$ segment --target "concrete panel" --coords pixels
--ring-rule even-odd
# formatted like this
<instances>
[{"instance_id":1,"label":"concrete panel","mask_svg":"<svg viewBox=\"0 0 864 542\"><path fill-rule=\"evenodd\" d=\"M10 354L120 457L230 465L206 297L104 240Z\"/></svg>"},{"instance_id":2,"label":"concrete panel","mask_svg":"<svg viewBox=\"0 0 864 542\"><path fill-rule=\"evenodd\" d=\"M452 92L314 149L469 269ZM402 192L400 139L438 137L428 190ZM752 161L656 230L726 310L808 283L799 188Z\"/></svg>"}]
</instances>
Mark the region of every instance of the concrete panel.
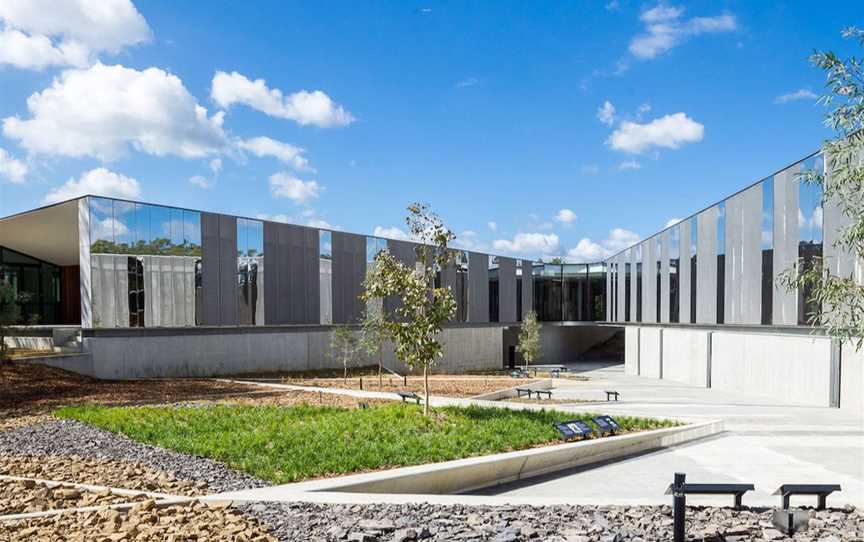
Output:
<instances>
[{"instance_id":1,"label":"concrete panel","mask_svg":"<svg viewBox=\"0 0 864 542\"><path fill-rule=\"evenodd\" d=\"M340 323L357 322L361 320L364 310L364 303L359 299L363 291L363 282L365 278L366 262L366 240L365 236L351 234L340 232L332 232L333 256L333 323Z\"/></svg>"},{"instance_id":2,"label":"concrete panel","mask_svg":"<svg viewBox=\"0 0 864 542\"><path fill-rule=\"evenodd\" d=\"M661 265L660 270L661 276L660 285L660 298L661 316L660 321L667 324L670 320L670 269L669 265L670 247L670 231L668 228L659 235L661 243L660 256Z\"/></svg>"},{"instance_id":3,"label":"concrete panel","mask_svg":"<svg viewBox=\"0 0 864 542\"><path fill-rule=\"evenodd\" d=\"M533 310L533 262L529 260L522 260L522 316L523 320L529 311Z\"/></svg>"},{"instance_id":4,"label":"concrete panel","mask_svg":"<svg viewBox=\"0 0 864 542\"><path fill-rule=\"evenodd\" d=\"M616 275L617 287L616 301L617 309L616 322L625 322L625 310L626 294L625 290L626 284L626 262L625 253L622 253L615 257L618 268Z\"/></svg>"},{"instance_id":5,"label":"concrete panel","mask_svg":"<svg viewBox=\"0 0 864 542\"><path fill-rule=\"evenodd\" d=\"M510 258L500 257L499 262L499 321L507 323L517 322L517 310L516 295L517 291L516 280L516 261Z\"/></svg>"},{"instance_id":6,"label":"concrete panel","mask_svg":"<svg viewBox=\"0 0 864 542\"><path fill-rule=\"evenodd\" d=\"M840 409L864 416L864 351L857 353L852 345L844 344L841 351L840 378Z\"/></svg>"},{"instance_id":7,"label":"concrete panel","mask_svg":"<svg viewBox=\"0 0 864 542\"><path fill-rule=\"evenodd\" d=\"M638 266L637 251L635 247L629 251L630 255L630 267L631 271L630 288L630 322L637 322L638 306L640 302L638 298Z\"/></svg>"},{"instance_id":8,"label":"concrete panel","mask_svg":"<svg viewBox=\"0 0 864 542\"><path fill-rule=\"evenodd\" d=\"M238 325L237 248L237 221L235 217L224 215L219 215L219 254L218 258L219 273L220 325Z\"/></svg>"},{"instance_id":9,"label":"concrete panel","mask_svg":"<svg viewBox=\"0 0 864 542\"><path fill-rule=\"evenodd\" d=\"M657 293L656 288L657 263L656 244L654 237L642 242L643 269L642 291L643 295L642 322L656 322Z\"/></svg>"},{"instance_id":10,"label":"concrete panel","mask_svg":"<svg viewBox=\"0 0 864 542\"><path fill-rule=\"evenodd\" d=\"M679 222L680 231L679 244L680 250L679 271L679 322L686 323L691 322L691 242L691 221L689 219Z\"/></svg>"},{"instance_id":11,"label":"concrete panel","mask_svg":"<svg viewBox=\"0 0 864 542\"><path fill-rule=\"evenodd\" d=\"M78 248L80 276L81 322L83 328L94 328L92 306L92 279L91 270L89 198L81 198L78 202L78 234L79 244Z\"/></svg>"},{"instance_id":12,"label":"concrete panel","mask_svg":"<svg viewBox=\"0 0 864 542\"><path fill-rule=\"evenodd\" d=\"M642 327L640 331L639 348L639 375L652 378L662 378L662 337L663 329L655 327Z\"/></svg>"},{"instance_id":13,"label":"concrete panel","mask_svg":"<svg viewBox=\"0 0 864 542\"><path fill-rule=\"evenodd\" d=\"M702 387L707 387L708 377L708 350L709 332L705 330L669 328L663 330L663 379L689 384Z\"/></svg>"},{"instance_id":14,"label":"concrete panel","mask_svg":"<svg viewBox=\"0 0 864 542\"><path fill-rule=\"evenodd\" d=\"M639 357L640 343L640 332L641 328L638 326L627 326L625 329L625 374L633 376L639 375L640 362Z\"/></svg>"},{"instance_id":15,"label":"concrete panel","mask_svg":"<svg viewBox=\"0 0 864 542\"><path fill-rule=\"evenodd\" d=\"M697 218L698 229L697 258L697 323L715 324L717 317L717 222L718 211L716 206L701 212Z\"/></svg>"},{"instance_id":16,"label":"concrete panel","mask_svg":"<svg viewBox=\"0 0 864 542\"><path fill-rule=\"evenodd\" d=\"M762 186L758 184L728 199L726 205L726 234L725 289L724 294L726 311L725 316L725 324L759 324L761 320L761 220Z\"/></svg>"},{"instance_id":17,"label":"concrete panel","mask_svg":"<svg viewBox=\"0 0 864 542\"><path fill-rule=\"evenodd\" d=\"M800 164L796 164L774 176L774 247L773 251L774 265L773 319L774 325L797 325L798 317L798 297L796 291L788 291L782 287L777 285L777 279L782 272L792 267L797 262L799 237L798 220L799 184L795 176L800 172Z\"/></svg>"},{"instance_id":18,"label":"concrete panel","mask_svg":"<svg viewBox=\"0 0 864 542\"><path fill-rule=\"evenodd\" d=\"M776 399L784 404L829 407L830 387L831 340L823 337L775 334L714 331L712 340L711 387L722 390L742 392Z\"/></svg>"},{"instance_id":19,"label":"concrete panel","mask_svg":"<svg viewBox=\"0 0 864 542\"><path fill-rule=\"evenodd\" d=\"M469 311L468 318L470 322L484 323L489 321L488 255L479 253L469 252Z\"/></svg>"}]
</instances>

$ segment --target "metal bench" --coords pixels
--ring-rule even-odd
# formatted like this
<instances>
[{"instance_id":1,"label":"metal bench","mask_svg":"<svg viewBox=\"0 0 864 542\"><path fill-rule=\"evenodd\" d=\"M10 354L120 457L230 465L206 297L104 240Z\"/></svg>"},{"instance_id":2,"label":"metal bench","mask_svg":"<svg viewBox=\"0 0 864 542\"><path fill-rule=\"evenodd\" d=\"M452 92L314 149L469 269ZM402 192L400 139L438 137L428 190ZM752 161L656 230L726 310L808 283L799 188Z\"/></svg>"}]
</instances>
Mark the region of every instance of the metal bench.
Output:
<instances>
[{"instance_id":1,"label":"metal bench","mask_svg":"<svg viewBox=\"0 0 864 542\"><path fill-rule=\"evenodd\" d=\"M554 424L553 425L562 436L564 440L571 440L579 437L586 438L592 435L595 431L587 424L580 420L573 420Z\"/></svg>"},{"instance_id":2,"label":"metal bench","mask_svg":"<svg viewBox=\"0 0 864 542\"><path fill-rule=\"evenodd\" d=\"M521 398L524 395L528 395L526 396L530 399L532 391L531 389L525 388L516 388L517 396L517 398Z\"/></svg>"},{"instance_id":3,"label":"metal bench","mask_svg":"<svg viewBox=\"0 0 864 542\"><path fill-rule=\"evenodd\" d=\"M421 397L413 392L396 392L401 398L403 403L409 400L414 400L419 405L421 401Z\"/></svg>"},{"instance_id":4,"label":"metal bench","mask_svg":"<svg viewBox=\"0 0 864 542\"><path fill-rule=\"evenodd\" d=\"M827 496L836 491L841 491L841 486L838 484L783 484L772 494L781 496L782 505L782 509L789 510L790 499L792 495L814 495L818 497L817 506L817 510L822 510L826 508L826 502Z\"/></svg>"},{"instance_id":5,"label":"metal bench","mask_svg":"<svg viewBox=\"0 0 864 542\"><path fill-rule=\"evenodd\" d=\"M533 390L534 394L536 395L539 400L541 395L541 394L545 394L547 398L551 400L552 392L548 390Z\"/></svg>"},{"instance_id":6,"label":"metal bench","mask_svg":"<svg viewBox=\"0 0 864 542\"><path fill-rule=\"evenodd\" d=\"M527 378L530 376L527 371L526 371L522 369L517 369L512 371L511 370L510 376L514 378Z\"/></svg>"},{"instance_id":7,"label":"metal bench","mask_svg":"<svg viewBox=\"0 0 864 542\"><path fill-rule=\"evenodd\" d=\"M712 483L685 483L682 477L680 485L676 487L676 483L671 484L667 489L666 494L671 494L674 496L679 493L682 495L732 495L734 498L734 508L739 509L742 504L742 497L747 491L751 491L755 489L754 484Z\"/></svg>"},{"instance_id":8,"label":"metal bench","mask_svg":"<svg viewBox=\"0 0 864 542\"><path fill-rule=\"evenodd\" d=\"M673 482L664 493L673 495L673 542L685 542L686 494L702 495L729 494L734 496L734 508L740 510L743 494L756 488L751 484L694 484L686 483L686 473L675 473Z\"/></svg>"},{"instance_id":9,"label":"metal bench","mask_svg":"<svg viewBox=\"0 0 864 542\"><path fill-rule=\"evenodd\" d=\"M613 399L617 402L619 398L619 392L612 390L607 390L606 392L605 390L606 396L606 401L608 402L610 401L613 396L615 398Z\"/></svg>"},{"instance_id":10,"label":"metal bench","mask_svg":"<svg viewBox=\"0 0 864 542\"><path fill-rule=\"evenodd\" d=\"M560 378L561 369L557 368L550 370L550 377L553 378Z\"/></svg>"}]
</instances>

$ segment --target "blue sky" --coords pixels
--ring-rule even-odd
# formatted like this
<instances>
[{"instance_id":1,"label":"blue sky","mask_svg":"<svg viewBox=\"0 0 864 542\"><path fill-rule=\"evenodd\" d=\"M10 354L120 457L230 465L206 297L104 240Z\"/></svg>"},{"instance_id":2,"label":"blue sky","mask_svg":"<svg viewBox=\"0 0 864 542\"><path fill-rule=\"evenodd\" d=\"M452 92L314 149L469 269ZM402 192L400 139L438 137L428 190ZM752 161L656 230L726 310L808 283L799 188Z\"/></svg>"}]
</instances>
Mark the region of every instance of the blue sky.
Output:
<instances>
[{"instance_id":1,"label":"blue sky","mask_svg":"<svg viewBox=\"0 0 864 542\"><path fill-rule=\"evenodd\" d=\"M843 26L864 24L858 2L834 2L832 10L817 10L805 2L493 2L200 2L71 0L60 7L50 0L0 0L0 216L87 191L174 205L394 236L404 235L404 206L415 200L428 202L443 216L466 248L533 257L562 255L574 261L598 259L662 228L669 219L684 217L815 150L828 133L814 96L822 92L825 77L806 62L814 48L861 53L839 36Z\"/></svg>"}]
</instances>

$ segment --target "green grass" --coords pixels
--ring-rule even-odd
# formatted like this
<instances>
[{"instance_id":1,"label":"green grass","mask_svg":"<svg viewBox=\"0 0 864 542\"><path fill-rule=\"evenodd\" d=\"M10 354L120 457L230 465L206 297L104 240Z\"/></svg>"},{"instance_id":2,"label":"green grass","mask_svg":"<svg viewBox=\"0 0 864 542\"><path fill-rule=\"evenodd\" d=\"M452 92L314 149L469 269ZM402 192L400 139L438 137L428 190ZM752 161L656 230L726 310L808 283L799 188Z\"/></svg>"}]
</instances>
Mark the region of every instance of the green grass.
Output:
<instances>
[{"instance_id":1,"label":"green grass","mask_svg":"<svg viewBox=\"0 0 864 542\"><path fill-rule=\"evenodd\" d=\"M551 423L572 419L573 414L551 411L518 411L500 408L436 408L431 417L424 417L420 408L412 405L394 404L361 409L301 405L292 407L221 405L202 407L112 407L86 406L62 408L55 413L59 417L73 419L143 442L186 453L218 460L234 468L277 484L331 475L442 461L527 448L557 441L559 437ZM638 418L617 417L624 430L635 431L672 426L670 422ZM589 422L590 414L578 417Z\"/></svg>"}]
</instances>

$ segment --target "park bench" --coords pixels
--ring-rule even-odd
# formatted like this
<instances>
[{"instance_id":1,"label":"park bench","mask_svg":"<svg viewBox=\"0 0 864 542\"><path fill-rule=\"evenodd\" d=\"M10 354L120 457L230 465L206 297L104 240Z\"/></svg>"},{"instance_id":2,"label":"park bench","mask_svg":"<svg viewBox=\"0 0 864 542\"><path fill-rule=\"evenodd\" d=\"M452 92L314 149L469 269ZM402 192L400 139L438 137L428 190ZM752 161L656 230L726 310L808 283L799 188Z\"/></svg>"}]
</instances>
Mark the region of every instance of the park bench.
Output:
<instances>
[{"instance_id":1,"label":"park bench","mask_svg":"<svg viewBox=\"0 0 864 542\"><path fill-rule=\"evenodd\" d=\"M611 390L607 390L606 392L605 390L606 396L606 401L608 402L610 401L613 396L615 398L613 399L617 402L619 398L619 392Z\"/></svg>"},{"instance_id":2,"label":"park bench","mask_svg":"<svg viewBox=\"0 0 864 542\"><path fill-rule=\"evenodd\" d=\"M551 400L552 392L548 390L533 390L533 391L539 400L541 395L541 394L545 394L547 398Z\"/></svg>"},{"instance_id":3,"label":"park bench","mask_svg":"<svg viewBox=\"0 0 864 542\"><path fill-rule=\"evenodd\" d=\"M598 428L598 432L600 435L607 434L614 434L621 427L612 417L607 415L593 417L592 420Z\"/></svg>"},{"instance_id":4,"label":"park bench","mask_svg":"<svg viewBox=\"0 0 864 542\"><path fill-rule=\"evenodd\" d=\"M826 502L827 496L836 491L841 491L841 486L837 484L783 484L772 494L781 496L782 505L782 509L786 510L789 509L790 499L792 495L813 495L818 496L817 509L822 510L826 508Z\"/></svg>"},{"instance_id":5,"label":"park bench","mask_svg":"<svg viewBox=\"0 0 864 542\"><path fill-rule=\"evenodd\" d=\"M526 396L530 399L532 391L531 389L525 388L516 388L517 396L517 398L521 398L524 395L528 395Z\"/></svg>"},{"instance_id":6,"label":"park bench","mask_svg":"<svg viewBox=\"0 0 864 542\"><path fill-rule=\"evenodd\" d=\"M523 369L518 369L511 371L510 376L514 378L527 378L530 376L528 372Z\"/></svg>"},{"instance_id":7,"label":"park bench","mask_svg":"<svg viewBox=\"0 0 864 542\"><path fill-rule=\"evenodd\" d=\"M413 392L396 392L401 398L403 403L409 400L414 400L419 405L421 401L421 397Z\"/></svg>"},{"instance_id":8,"label":"park bench","mask_svg":"<svg viewBox=\"0 0 864 542\"><path fill-rule=\"evenodd\" d=\"M550 370L550 377L553 378L560 378L561 369L557 368L555 368Z\"/></svg>"},{"instance_id":9,"label":"park bench","mask_svg":"<svg viewBox=\"0 0 864 542\"><path fill-rule=\"evenodd\" d=\"M748 491L754 490L755 486L751 484L719 483L683 483L683 489L680 490L683 495L732 495L734 499L734 507L736 510L741 508L743 495ZM666 495L670 494L674 495L676 492L674 483L667 488Z\"/></svg>"},{"instance_id":10,"label":"park bench","mask_svg":"<svg viewBox=\"0 0 864 542\"><path fill-rule=\"evenodd\" d=\"M562 436L566 440L571 440L578 437L587 438L594 433L594 429L584 422L580 420L573 420L554 424L553 424L556 429Z\"/></svg>"}]
</instances>

